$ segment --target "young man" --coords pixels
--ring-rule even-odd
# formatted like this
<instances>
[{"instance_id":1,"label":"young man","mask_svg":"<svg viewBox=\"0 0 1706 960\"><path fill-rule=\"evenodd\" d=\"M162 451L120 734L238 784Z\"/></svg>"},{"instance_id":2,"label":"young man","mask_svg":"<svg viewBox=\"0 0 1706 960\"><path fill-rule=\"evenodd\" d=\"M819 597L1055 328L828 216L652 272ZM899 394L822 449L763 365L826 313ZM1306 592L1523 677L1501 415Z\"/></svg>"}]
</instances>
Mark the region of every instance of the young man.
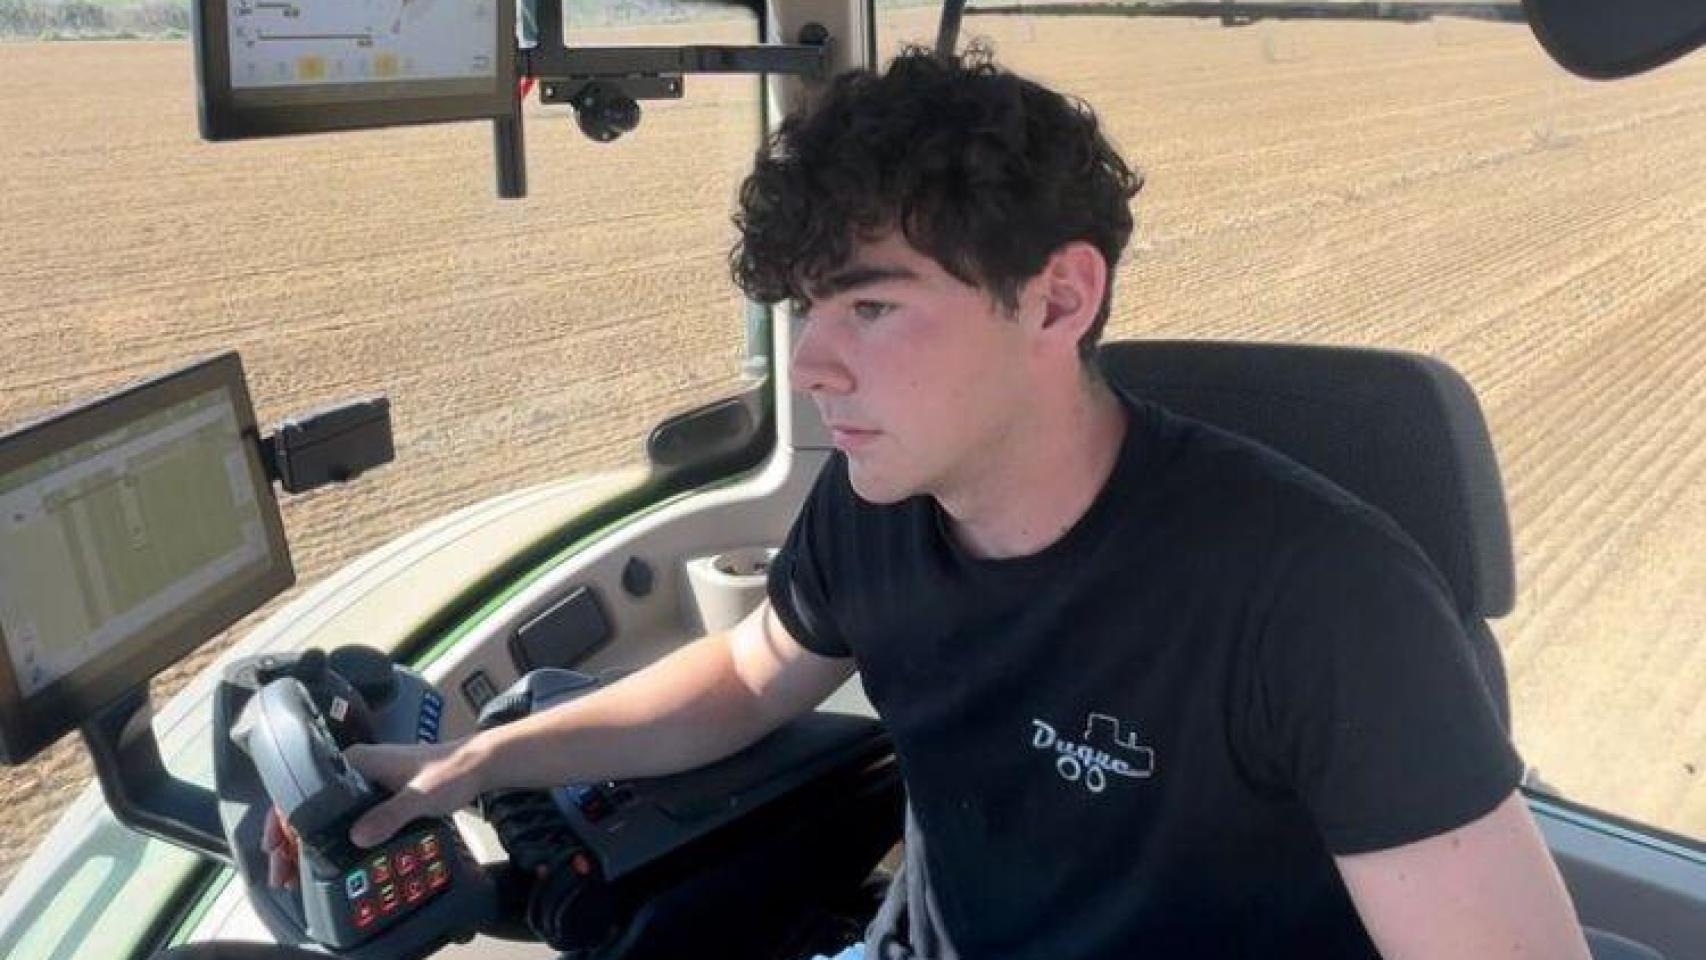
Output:
<instances>
[{"instance_id":1,"label":"young man","mask_svg":"<svg viewBox=\"0 0 1706 960\"><path fill-rule=\"evenodd\" d=\"M792 361L793 383L814 399L838 447L773 567L769 600L732 633L705 638L604 692L461 742L428 748L353 748L351 762L398 793L355 826L355 842L372 845L413 817L459 809L485 789L662 774L721 758L820 702L857 668L894 738L910 796L908 875L874 933L874 956L1094 958L1267 956L1441 958L1588 956L1568 896L1515 787L1521 766L1488 702L1445 586L1419 550L1384 516L1277 454L1114 391L1092 362L1139 182L1102 136L1088 108L993 67L980 53L947 62L917 50L879 74L850 73L771 141L742 191L735 277L758 300L793 299L806 318Z\"/></svg>"}]
</instances>

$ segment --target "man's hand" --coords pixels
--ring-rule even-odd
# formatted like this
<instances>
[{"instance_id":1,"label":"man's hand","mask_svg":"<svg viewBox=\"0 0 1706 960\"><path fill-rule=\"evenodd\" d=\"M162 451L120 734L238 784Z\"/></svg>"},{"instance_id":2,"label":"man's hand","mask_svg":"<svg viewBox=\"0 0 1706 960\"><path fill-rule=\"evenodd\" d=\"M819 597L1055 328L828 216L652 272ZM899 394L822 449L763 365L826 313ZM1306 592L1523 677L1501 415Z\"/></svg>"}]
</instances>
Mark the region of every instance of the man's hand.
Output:
<instances>
[{"instance_id":1,"label":"man's hand","mask_svg":"<svg viewBox=\"0 0 1706 960\"><path fill-rule=\"evenodd\" d=\"M391 790L395 795L372 808L351 827L351 841L362 847L377 846L413 819L445 815L470 804L478 793L478 783L471 769L471 750L458 755L460 743L421 745L353 745L345 753L347 761L365 777ZM299 837L276 806L270 809L264 824L262 846L268 857L268 883L275 888L294 888L298 882Z\"/></svg>"},{"instance_id":2,"label":"man's hand","mask_svg":"<svg viewBox=\"0 0 1706 960\"><path fill-rule=\"evenodd\" d=\"M371 848L384 842L410 821L421 818L446 816L473 803L481 789L475 749L468 749L469 740L441 744L395 745L354 745L344 752L347 761L366 778L392 791L393 795L361 816L350 829L350 840L360 847Z\"/></svg>"},{"instance_id":3,"label":"man's hand","mask_svg":"<svg viewBox=\"0 0 1706 960\"><path fill-rule=\"evenodd\" d=\"M269 862L268 881L271 886L277 888L294 888L297 882L299 843L296 833L287 823L278 808L275 806L269 809L263 832L263 850L267 853Z\"/></svg>"},{"instance_id":4,"label":"man's hand","mask_svg":"<svg viewBox=\"0 0 1706 960\"><path fill-rule=\"evenodd\" d=\"M853 673L852 659L821 657L796 643L765 601L731 632L704 637L617 684L496 729L443 745L353 745L344 752L346 761L366 778L394 793L354 822L348 838L363 849L380 845L412 820L448 815L471 804L483 790L498 788L545 788L565 783L673 774L723 758L820 703ZM286 880L295 874L296 840L276 814L268 821L267 843L273 877Z\"/></svg>"}]
</instances>

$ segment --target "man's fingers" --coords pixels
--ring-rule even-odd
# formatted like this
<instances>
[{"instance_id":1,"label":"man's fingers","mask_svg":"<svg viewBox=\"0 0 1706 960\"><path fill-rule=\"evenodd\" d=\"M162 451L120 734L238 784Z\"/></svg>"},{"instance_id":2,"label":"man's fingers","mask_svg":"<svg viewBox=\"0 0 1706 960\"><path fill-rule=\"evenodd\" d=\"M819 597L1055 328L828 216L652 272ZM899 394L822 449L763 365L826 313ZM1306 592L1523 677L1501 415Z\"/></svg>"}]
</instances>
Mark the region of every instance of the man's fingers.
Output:
<instances>
[{"instance_id":1,"label":"man's fingers","mask_svg":"<svg viewBox=\"0 0 1706 960\"><path fill-rule=\"evenodd\" d=\"M389 771L385 751L366 744L357 744L344 749L344 755L346 762L364 777L393 788L395 785L386 782L386 775Z\"/></svg>"},{"instance_id":2,"label":"man's fingers","mask_svg":"<svg viewBox=\"0 0 1706 960\"><path fill-rule=\"evenodd\" d=\"M285 838L282 822L276 808L269 811L265 819L263 831L263 848L270 851L284 842Z\"/></svg>"},{"instance_id":3,"label":"man's fingers","mask_svg":"<svg viewBox=\"0 0 1706 960\"><path fill-rule=\"evenodd\" d=\"M295 885L296 873L294 861L277 852L269 857L269 885L275 888L289 888Z\"/></svg>"},{"instance_id":4,"label":"man's fingers","mask_svg":"<svg viewBox=\"0 0 1706 960\"><path fill-rule=\"evenodd\" d=\"M352 825L349 836L351 841L360 847L369 848L379 845L396 833L402 826L417 816L410 802L414 795L404 793L378 804L361 817Z\"/></svg>"},{"instance_id":5,"label":"man's fingers","mask_svg":"<svg viewBox=\"0 0 1706 960\"><path fill-rule=\"evenodd\" d=\"M269 811L264 821L262 846L268 857L268 881L270 886L277 888L294 887L296 878L296 860L298 853L298 844L294 833L276 807Z\"/></svg>"},{"instance_id":6,"label":"man's fingers","mask_svg":"<svg viewBox=\"0 0 1706 960\"><path fill-rule=\"evenodd\" d=\"M345 761L365 778L390 790L399 790L417 774L424 761L415 748L384 745L357 744L344 749Z\"/></svg>"},{"instance_id":7,"label":"man's fingers","mask_svg":"<svg viewBox=\"0 0 1706 960\"><path fill-rule=\"evenodd\" d=\"M353 745L345 751L346 762L365 778L396 794L372 808L350 828L350 840L359 846L371 848L387 840L413 819L446 814L457 805L455 791L447 788L444 771L436 767L451 749L450 745Z\"/></svg>"}]
</instances>

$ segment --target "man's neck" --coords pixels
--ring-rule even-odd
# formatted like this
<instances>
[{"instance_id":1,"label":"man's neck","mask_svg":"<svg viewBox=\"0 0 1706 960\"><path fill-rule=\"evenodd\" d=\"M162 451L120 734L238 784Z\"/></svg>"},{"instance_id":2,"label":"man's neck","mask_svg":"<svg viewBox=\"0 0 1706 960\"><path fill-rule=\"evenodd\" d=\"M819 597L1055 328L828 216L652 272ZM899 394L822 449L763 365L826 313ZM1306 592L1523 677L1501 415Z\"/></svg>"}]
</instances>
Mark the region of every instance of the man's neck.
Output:
<instances>
[{"instance_id":1,"label":"man's neck","mask_svg":"<svg viewBox=\"0 0 1706 960\"><path fill-rule=\"evenodd\" d=\"M1035 554L1059 540L1085 515L1107 482L1117 460L1127 427L1125 407L1105 383L1093 380L1051 410L1043 410L1017 427L979 468L975 482L937 498L959 543L973 555L986 558L1007 558Z\"/></svg>"}]
</instances>

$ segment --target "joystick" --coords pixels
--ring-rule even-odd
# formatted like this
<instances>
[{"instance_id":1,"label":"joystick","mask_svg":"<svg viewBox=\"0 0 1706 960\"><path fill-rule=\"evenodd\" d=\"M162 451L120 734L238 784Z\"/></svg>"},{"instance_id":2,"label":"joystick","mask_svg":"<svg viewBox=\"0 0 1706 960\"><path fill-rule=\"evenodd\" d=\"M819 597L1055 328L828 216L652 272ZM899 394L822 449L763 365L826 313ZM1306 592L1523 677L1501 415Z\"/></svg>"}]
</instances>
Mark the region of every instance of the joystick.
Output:
<instances>
[{"instance_id":1,"label":"joystick","mask_svg":"<svg viewBox=\"0 0 1706 960\"><path fill-rule=\"evenodd\" d=\"M467 940L496 914L495 882L471 859L447 817L416 820L378 847L362 850L348 839L351 825L386 794L345 760L342 747L368 739L361 734L378 730L389 742L413 742L429 709L435 721L441 702L417 675L396 668L376 652L323 654L315 651L285 657L269 656L236 662L227 672L218 707L229 735L215 759L220 795L230 813L224 824L261 919L285 942L313 942L355 958L423 956L450 940ZM299 839L296 889L272 888L266 879L266 855L260 849L257 827L274 807ZM338 667L352 667L361 688Z\"/></svg>"}]
</instances>

